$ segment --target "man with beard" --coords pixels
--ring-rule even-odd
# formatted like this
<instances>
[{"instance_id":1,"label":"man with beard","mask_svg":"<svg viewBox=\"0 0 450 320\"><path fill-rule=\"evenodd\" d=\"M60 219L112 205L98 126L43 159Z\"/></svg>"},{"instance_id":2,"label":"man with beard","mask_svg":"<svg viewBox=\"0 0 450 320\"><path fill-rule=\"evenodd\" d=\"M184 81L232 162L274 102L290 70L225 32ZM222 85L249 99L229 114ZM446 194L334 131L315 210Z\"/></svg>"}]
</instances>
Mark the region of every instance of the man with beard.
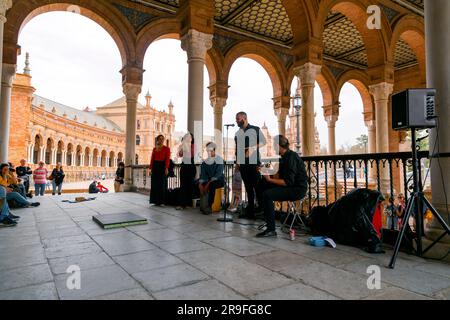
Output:
<instances>
[{"instance_id":1,"label":"man with beard","mask_svg":"<svg viewBox=\"0 0 450 320\"><path fill-rule=\"evenodd\" d=\"M259 127L255 126L249 124L246 112L240 112L236 114L236 122L239 128L239 129L235 136L235 142L236 148L235 152L236 158L236 164L241 174L246 190L248 201L248 205L244 215L243 213L239 218L254 219L256 211L261 211L262 201L262 197L259 184L261 177L259 170L261 163L259 148L266 144L266 140ZM255 203L255 194L259 206L258 210L255 210L254 201Z\"/></svg>"}]
</instances>

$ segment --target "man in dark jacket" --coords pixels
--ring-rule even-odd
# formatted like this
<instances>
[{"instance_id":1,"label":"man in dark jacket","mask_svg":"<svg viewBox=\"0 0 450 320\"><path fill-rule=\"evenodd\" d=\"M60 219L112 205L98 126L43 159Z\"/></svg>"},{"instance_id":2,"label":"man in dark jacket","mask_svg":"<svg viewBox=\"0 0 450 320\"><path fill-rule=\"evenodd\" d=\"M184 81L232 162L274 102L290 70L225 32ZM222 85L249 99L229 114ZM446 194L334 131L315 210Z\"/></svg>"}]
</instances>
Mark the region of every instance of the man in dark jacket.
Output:
<instances>
[{"instance_id":1,"label":"man in dark jacket","mask_svg":"<svg viewBox=\"0 0 450 320\"><path fill-rule=\"evenodd\" d=\"M245 215L240 216L240 218L254 219L256 211L254 206L255 196L258 202L258 206L261 207L262 203L262 197L260 185L261 177L258 169L261 163L259 149L265 145L266 143L265 137L259 127L249 124L246 112L240 112L236 114L236 123L240 129L236 133L235 138L235 146L236 164L241 174L242 179L244 183L248 199L248 205L246 209Z\"/></svg>"},{"instance_id":2,"label":"man in dark jacket","mask_svg":"<svg viewBox=\"0 0 450 320\"><path fill-rule=\"evenodd\" d=\"M281 156L279 170L275 176L265 175L263 176L266 182L265 190L263 193L263 200L265 217L267 225L266 230L258 234L257 237L273 237L277 236L275 229L275 218L274 201L294 201L301 200L306 194L308 186L308 179L304 162L296 152L289 150L289 142L286 137L279 135L274 138L274 148Z\"/></svg>"}]
</instances>

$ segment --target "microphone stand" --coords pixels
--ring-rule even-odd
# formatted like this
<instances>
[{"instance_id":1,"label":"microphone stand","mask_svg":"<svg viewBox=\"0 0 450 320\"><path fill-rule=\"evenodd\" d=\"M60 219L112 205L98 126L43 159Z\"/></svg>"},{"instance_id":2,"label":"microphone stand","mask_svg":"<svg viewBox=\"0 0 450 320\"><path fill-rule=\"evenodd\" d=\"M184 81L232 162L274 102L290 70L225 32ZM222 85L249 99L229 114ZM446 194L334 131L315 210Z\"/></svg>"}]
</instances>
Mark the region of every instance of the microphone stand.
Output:
<instances>
[{"instance_id":1,"label":"microphone stand","mask_svg":"<svg viewBox=\"0 0 450 320\"><path fill-rule=\"evenodd\" d=\"M216 220L219 222L233 222L233 218L227 216L227 212L229 205L229 184L228 182L229 178L226 167L227 165L228 145L228 134L229 128L230 126L234 127L234 124L232 125L227 124L223 126L226 127L226 138L224 146L225 146L224 155L225 161L224 169L225 167L225 184L224 188L225 194L225 202L223 206L223 218L220 218Z\"/></svg>"}]
</instances>

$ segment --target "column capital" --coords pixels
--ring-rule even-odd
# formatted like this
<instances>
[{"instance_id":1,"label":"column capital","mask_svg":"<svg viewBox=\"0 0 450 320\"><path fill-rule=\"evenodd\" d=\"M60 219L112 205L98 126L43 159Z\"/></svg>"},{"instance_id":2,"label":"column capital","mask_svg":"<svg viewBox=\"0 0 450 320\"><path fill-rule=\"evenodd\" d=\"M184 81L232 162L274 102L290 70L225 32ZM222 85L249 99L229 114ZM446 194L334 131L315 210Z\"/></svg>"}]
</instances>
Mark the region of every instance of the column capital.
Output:
<instances>
[{"instance_id":1,"label":"column capital","mask_svg":"<svg viewBox=\"0 0 450 320\"><path fill-rule=\"evenodd\" d=\"M274 103L274 109L276 110L281 109L285 109L289 111L291 104L291 100L293 99L289 96L280 96L272 98L272 99Z\"/></svg>"},{"instance_id":2,"label":"column capital","mask_svg":"<svg viewBox=\"0 0 450 320\"><path fill-rule=\"evenodd\" d=\"M212 44L213 34L211 34L200 32L194 29L190 29L186 34L181 37L181 48L187 52L188 62L192 60L197 60L204 61L207 51L212 48L213 42Z\"/></svg>"},{"instance_id":3,"label":"column capital","mask_svg":"<svg viewBox=\"0 0 450 320\"><path fill-rule=\"evenodd\" d=\"M2 66L2 70L1 81L3 86L6 86L11 87L16 73L16 65L14 64L3 63Z\"/></svg>"},{"instance_id":4,"label":"column capital","mask_svg":"<svg viewBox=\"0 0 450 320\"><path fill-rule=\"evenodd\" d=\"M132 65L128 65L123 67L120 71L122 75L122 83L124 87L127 84L133 84L142 86L143 80L143 73L146 71L142 68L137 66Z\"/></svg>"},{"instance_id":5,"label":"column capital","mask_svg":"<svg viewBox=\"0 0 450 320\"><path fill-rule=\"evenodd\" d=\"M142 86L137 84L127 83L126 82L123 86L123 91L126 97L127 101L137 101L138 97L141 92Z\"/></svg>"},{"instance_id":6,"label":"column capital","mask_svg":"<svg viewBox=\"0 0 450 320\"><path fill-rule=\"evenodd\" d=\"M369 91L373 96L375 101L384 100L388 100L393 91L393 84L391 83L386 82L382 82L377 84L371 85L369 87Z\"/></svg>"},{"instance_id":7,"label":"column capital","mask_svg":"<svg viewBox=\"0 0 450 320\"><path fill-rule=\"evenodd\" d=\"M12 0L0 0L0 23L6 23L7 19L6 18L6 13L12 6Z\"/></svg>"},{"instance_id":8,"label":"column capital","mask_svg":"<svg viewBox=\"0 0 450 320\"><path fill-rule=\"evenodd\" d=\"M210 98L211 104L212 108L213 106L214 112L214 113L221 114L223 113L223 108L226 106L227 100L228 99L220 97Z\"/></svg>"},{"instance_id":9,"label":"column capital","mask_svg":"<svg viewBox=\"0 0 450 320\"><path fill-rule=\"evenodd\" d=\"M210 91L210 101L215 113L221 113L224 111L222 110L226 105L226 104L228 96L228 91L229 87L230 87L226 81L221 80L208 87Z\"/></svg>"},{"instance_id":10,"label":"column capital","mask_svg":"<svg viewBox=\"0 0 450 320\"><path fill-rule=\"evenodd\" d=\"M298 67L295 67L294 70L295 75L299 77L301 84L302 87L307 86L314 86L316 79L317 76L321 71L322 66L320 65L314 64L310 62L308 62L303 65Z\"/></svg>"},{"instance_id":11,"label":"column capital","mask_svg":"<svg viewBox=\"0 0 450 320\"><path fill-rule=\"evenodd\" d=\"M323 111L325 120L328 124L329 128L331 126L335 126L339 116L339 113L340 103L336 103L334 104L321 107L323 108Z\"/></svg>"}]
</instances>

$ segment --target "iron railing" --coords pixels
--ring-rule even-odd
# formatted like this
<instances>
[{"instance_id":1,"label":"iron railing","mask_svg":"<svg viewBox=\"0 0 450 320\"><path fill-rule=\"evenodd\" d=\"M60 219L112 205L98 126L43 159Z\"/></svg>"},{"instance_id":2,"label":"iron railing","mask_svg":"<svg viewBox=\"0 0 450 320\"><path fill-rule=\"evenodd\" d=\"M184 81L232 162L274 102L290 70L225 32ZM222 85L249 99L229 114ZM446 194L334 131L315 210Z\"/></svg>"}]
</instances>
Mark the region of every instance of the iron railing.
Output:
<instances>
[{"instance_id":1,"label":"iron railing","mask_svg":"<svg viewBox=\"0 0 450 320\"><path fill-rule=\"evenodd\" d=\"M341 197L356 188L366 188L378 190L388 197L394 197L401 193L405 195L407 201L412 188L412 177L411 173L412 163L412 152L401 152L397 153L362 154L346 155L303 157L309 179L309 185L304 204L306 209L310 211L312 207L320 205L328 205ZM133 166L133 182L139 192L149 193L151 182L147 165ZM419 161L419 176L421 183L424 188L429 185L429 175L427 175L429 151L420 151L418 155ZM168 179L168 187L173 189L180 186L179 174L180 164L175 164L175 177ZM225 177L231 190L231 185L234 169L234 162L226 162L225 167ZM263 159L264 165L278 162L277 157L270 159ZM244 187L241 199L246 199Z\"/></svg>"}]
</instances>

